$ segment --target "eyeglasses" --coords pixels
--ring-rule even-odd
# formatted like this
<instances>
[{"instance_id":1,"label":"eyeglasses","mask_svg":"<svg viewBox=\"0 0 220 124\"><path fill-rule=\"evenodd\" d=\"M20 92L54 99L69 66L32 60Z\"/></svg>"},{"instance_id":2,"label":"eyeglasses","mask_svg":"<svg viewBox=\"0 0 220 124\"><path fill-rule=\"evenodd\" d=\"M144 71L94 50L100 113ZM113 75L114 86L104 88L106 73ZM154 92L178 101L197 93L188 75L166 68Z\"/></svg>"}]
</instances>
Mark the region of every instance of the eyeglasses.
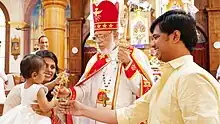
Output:
<instances>
[{"instance_id":1,"label":"eyeglasses","mask_svg":"<svg viewBox=\"0 0 220 124\"><path fill-rule=\"evenodd\" d=\"M98 40L96 39L101 40L105 40L112 32L105 34L95 34L93 38L93 40Z\"/></svg>"}]
</instances>

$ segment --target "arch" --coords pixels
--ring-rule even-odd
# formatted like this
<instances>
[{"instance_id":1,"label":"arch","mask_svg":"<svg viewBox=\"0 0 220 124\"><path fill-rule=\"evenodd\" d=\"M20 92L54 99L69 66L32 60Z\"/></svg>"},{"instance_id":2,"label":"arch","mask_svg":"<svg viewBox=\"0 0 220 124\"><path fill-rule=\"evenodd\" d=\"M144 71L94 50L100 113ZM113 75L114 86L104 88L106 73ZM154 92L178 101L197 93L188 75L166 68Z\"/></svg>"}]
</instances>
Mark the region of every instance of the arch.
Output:
<instances>
[{"instance_id":1,"label":"arch","mask_svg":"<svg viewBox=\"0 0 220 124\"><path fill-rule=\"evenodd\" d=\"M31 16L33 9L35 6L38 0L28 0L27 3L26 2L24 9L25 7L24 13L25 11L24 16L24 21L29 24L32 22L30 22L31 20ZM31 31L29 30L27 31L25 31L24 34L24 54L26 54L30 53L30 35Z\"/></svg>"},{"instance_id":2,"label":"arch","mask_svg":"<svg viewBox=\"0 0 220 124\"><path fill-rule=\"evenodd\" d=\"M27 0L25 1L26 3L25 2L24 13L25 11L24 16L24 21L30 25L31 23L31 15L36 4L37 4L38 0ZM31 45L30 41L31 43L30 38L31 32L32 31L28 30L24 32L24 54L26 54L30 53L30 43Z\"/></svg>"},{"instance_id":3,"label":"arch","mask_svg":"<svg viewBox=\"0 0 220 124\"><path fill-rule=\"evenodd\" d=\"M5 47L6 47L5 50L5 66L4 64L5 68L5 73L9 73L9 54L10 40L10 25L7 23L10 21L10 17L6 7L4 5L0 0L0 8L1 8L3 12L5 17L5 21L6 25L4 26L6 26L5 31L6 32L5 35L5 44L6 42Z\"/></svg>"}]
</instances>

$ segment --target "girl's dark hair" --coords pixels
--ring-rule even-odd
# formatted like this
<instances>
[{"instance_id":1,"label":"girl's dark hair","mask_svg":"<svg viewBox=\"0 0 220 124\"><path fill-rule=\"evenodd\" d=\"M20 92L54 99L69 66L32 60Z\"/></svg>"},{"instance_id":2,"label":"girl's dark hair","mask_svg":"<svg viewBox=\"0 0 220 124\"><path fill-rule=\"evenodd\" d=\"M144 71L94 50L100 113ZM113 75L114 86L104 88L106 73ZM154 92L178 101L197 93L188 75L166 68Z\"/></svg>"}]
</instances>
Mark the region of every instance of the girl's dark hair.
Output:
<instances>
[{"instance_id":1,"label":"girl's dark hair","mask_svg":"<svg viewBox=\"0 0 220 124\"><path fill-rule=\"evenodd\" d=\"M165 33L169 35L175 31L175 30L179 30L181 32L181 36L180 38L183 42L187 49L191 52L192 52L198 40L197 36L196 27L196 22L192 16L188 13L187 13L183 10L175 9L177 10L171 10L158 17L152 24L150 28L150 32L153 33L156 26L158 25L162 33Z\"/></svg>"},{"instance_id":2,"label":"girl's dark hair","mask_svg":"<svg viewBox=\"0 0 220 124\"><path fill-rule=\"evenodd\" d=\"M21 74L25 79L31 78L31 74L34 72L38 73L40 70L45 64L44 59L41 57L37 55L33 54L27 54L29 55L25 55L20 64L20 68Z\"/></svg>"},{"instance_id":3,"label":"girl's dark hair","mask_svg":"<svg viewBox=\"0 0 220 124\"><path fill-rule=\"evenodd\" d=\"M48 58L52 59L55 63L56 69L56 73L60 72L59 71L58 64L58 60L55 54L52 52L48 50L41 50L37 52L36 51L36 55L41 56L43 58L47 57ZM56 78L56 74L55 74L52 80L54 80Z\"/></svg>"}]
</instances>

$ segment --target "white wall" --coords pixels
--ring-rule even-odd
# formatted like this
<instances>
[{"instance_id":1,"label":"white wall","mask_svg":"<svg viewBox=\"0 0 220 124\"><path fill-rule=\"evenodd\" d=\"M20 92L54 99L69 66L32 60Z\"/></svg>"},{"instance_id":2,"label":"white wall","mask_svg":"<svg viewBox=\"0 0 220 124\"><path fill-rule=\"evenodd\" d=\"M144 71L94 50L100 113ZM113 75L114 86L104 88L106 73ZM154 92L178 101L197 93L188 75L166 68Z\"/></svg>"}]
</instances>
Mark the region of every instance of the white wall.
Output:
<instances>
[{"instance_id":1,"label":"white wall","mask_svg":"<svg viewBox=\"0 0 220 124\"><path fill-rule=\"evenodd\" d=\"M0 0L4 5L6 7L10 17L10 21L13 22L23 22L24 18L24 0ZM15 25L11 25L10 40L16 36L16 37L20 37L21 41L20 46L20 52L21 56L16 61L11 55L10 57L9 72L12 73L20 73L20 66L19 68L21 58L22 58L24 51L24 33L23 31L19 31L15 29L16 27ZM1 64L0 66L5 66Z\"/></svg>"},{"instance_id":2,"label":"white wall","mask_svg":"<svg viewBox=\"0 0 220 124\"><path fill-rule=\"evenodd\" d=\"M5 17L3 12L1 8L0 11L0 42L1 40L0 49L0 61L1 65L4 65L5 63ZM0 72L4 72L5 67L4 66L0 66Z\"/></svg>"}]
</instances>

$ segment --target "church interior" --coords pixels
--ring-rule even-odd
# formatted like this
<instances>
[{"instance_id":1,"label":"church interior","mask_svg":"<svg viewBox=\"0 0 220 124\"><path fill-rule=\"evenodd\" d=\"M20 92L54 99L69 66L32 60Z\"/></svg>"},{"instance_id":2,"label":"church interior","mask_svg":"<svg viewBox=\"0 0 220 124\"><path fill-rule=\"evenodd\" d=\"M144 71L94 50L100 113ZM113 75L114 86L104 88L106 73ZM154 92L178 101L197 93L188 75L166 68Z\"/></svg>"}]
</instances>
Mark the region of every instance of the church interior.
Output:
<instances>
[{"instance_id":1,"label":"church interior","mask_svg":"<svg viewBox=\"0 0 220 124\"><path fill-rule=\"evenodd\" d=\"M45 35L48 37L49 45L48 50L52 51L58 57L58 66L61 71L66 70L70 73L68 87L74 86L78 81L82 75L89 60L97 51L96 43L93 40L94 33L93 20L91 16L91 2L102 0L0 0L0 72L5 73L8 79L8 83L5 89L6 96L13 86L19 84L21 79L20 74L20 63L24 55L34 52L39 50L38 39L41 35ZM135 47L142 50L149 58L151 67L154 71L155 78L159 78L160 74L160 69L158 60L151 55L150 52L151 35L149 29L152 21L163 13L169 10L179 8L191 13L196 20L196 26L199 40L196 45L192 53L195 62L212 74L215 78L220 62L220 25L217 23L220 22L220 0L118 0L120 4L119 6L125 6L129 1L132 5L129 8L129 17L119 17L125 20L129 20L129 23L127 27L127 32L129 32L130 44ZM4 101L0 101L0 116L2 113ZM120 12L125 12L121 10Z\"/></svg>"}]
</instances>

